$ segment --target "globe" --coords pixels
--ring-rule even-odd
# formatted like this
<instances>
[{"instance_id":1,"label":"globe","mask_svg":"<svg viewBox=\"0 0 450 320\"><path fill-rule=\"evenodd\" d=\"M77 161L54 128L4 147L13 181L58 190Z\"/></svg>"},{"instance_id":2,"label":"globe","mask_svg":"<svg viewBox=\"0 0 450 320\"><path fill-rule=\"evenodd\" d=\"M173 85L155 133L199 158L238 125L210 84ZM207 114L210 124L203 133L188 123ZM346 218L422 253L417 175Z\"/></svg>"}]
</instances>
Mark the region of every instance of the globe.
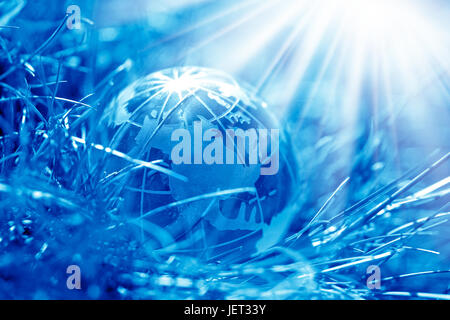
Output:
<instances>
[{"instance_id":1,"label":"globe","mask_svg":"<svg viewBox=\"0 0 450 320\"><path fill-rule=\"evenodd\" d=\"M293 159L286 136L273 116L269 112L267 104L259 98L250 87L238 84L232 77L218 70L196 67L177 67L156 72L139 79L115 95L105 108L101 121L108 150L114 150L115 156L105 156L105 177L111 180L117 200L114 204L117 213L125 222L137 227L138 237L155 251L166 252L181 252L210 260L240 259L255 251L255 244L262 235L262 230L288 203L294 179Z\"/></svg>"}]
</instances>

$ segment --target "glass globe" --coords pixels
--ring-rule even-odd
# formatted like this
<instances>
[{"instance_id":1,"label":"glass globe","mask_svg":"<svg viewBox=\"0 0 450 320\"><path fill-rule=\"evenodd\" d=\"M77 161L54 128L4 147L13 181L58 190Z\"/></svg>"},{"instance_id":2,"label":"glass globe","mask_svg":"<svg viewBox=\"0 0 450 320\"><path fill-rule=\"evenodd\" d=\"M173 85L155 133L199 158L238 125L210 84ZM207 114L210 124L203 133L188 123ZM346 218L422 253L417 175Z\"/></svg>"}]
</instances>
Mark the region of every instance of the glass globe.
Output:
<instances>
[{"instance_id":1,"label":"glass globe","mask_svg":"<svg viewBox=\"0 0 450 320\"><path fill-rule=\"evenodd\" d=\"M255 250L255 244L275 216L281 212L288 202L293 180L292 158L282 130L276 138L274 132L281 129L279 125L269 113L267 105L249 89L239 85L228 75L220 71L196 67L179 67L160 71L139 79L117 94L106 107L101 121L105 130L102 134L107 137L107 147L115 152L106 159L105 178L110 179L118 200L115 204L117 214L138 229L142 240L155 250L165 252L182 252L214 260L243 258ZM219 147L209 154L215 162L203 155L213 141ZM268 168L270 158L274 171L267 173L262 168ZM242 144L238 145L239 134L245 133ZM252 145L253 131L259 140ZM272 157L276 151L279 155L276 164ZM267 157L260 156L262 151L266 151ZM260 138L266 132L266 139Z\"/></svg>"}]
</instances>

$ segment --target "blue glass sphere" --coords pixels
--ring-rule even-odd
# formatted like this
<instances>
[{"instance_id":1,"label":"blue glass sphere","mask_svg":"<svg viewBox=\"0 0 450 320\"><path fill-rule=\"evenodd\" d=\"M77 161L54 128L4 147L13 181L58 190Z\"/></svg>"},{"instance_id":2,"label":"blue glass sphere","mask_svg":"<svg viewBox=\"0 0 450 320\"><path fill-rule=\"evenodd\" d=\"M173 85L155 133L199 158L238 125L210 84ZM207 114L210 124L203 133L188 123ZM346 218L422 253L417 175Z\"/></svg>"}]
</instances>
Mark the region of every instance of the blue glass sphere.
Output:
<instances>
[{"instance_id":1,"label":"blue glass sphere","mask_svg":"<svg viewBox=\"0 0 450 320\"><path fill-rule=\"evenodd\" d=\"M117 94L106 107L101 121L107 137L107 146L117 154L106 159L105 177L113 177L116 195L119 200L115 203L119 215L140 230L141 238L155 250L171 252L183 252L215 260L242 257L254 251L255 244L262 235L262 229L270 224L274 216L280 213L288 202L293 182L293 159L285 135L276 120L271 116L265 103L255 95L251 88L245 88L228 75L220 71L196 67L177 67L156 72L139 79ZM212 162L201 158L213 140L220 147L209 155L218 161ZM267 150L261 150L261 137L264 132L268 133L265 140ZM188 146L178 154L181 137L192 140L187 142L183 140L183 146ZM239 132L247 134L239 147L237 138ZM277 163L269 163L270 155L274 156L276 150L278 156ZM270 165L276 169L268 174L262 171ZM258 140L252 145L252 132L256 134ZM184 162L174 160L174 154L183 158ZM202 135L215 132L208 140ZM276 129L279 133L278 138L272 135ZM227 139L236 143L226 146ZM266 151L268 157L261 156L261 151Z\"/></svg>"}]
</instances>

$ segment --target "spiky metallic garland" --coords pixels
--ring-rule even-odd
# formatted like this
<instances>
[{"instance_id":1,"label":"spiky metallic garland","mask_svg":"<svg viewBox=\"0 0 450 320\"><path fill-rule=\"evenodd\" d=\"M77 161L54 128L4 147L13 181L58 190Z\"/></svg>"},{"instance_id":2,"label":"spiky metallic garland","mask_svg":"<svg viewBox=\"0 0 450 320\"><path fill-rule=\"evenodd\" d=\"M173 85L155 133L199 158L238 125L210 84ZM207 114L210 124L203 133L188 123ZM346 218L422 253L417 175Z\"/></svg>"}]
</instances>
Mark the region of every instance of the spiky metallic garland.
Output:
<instances>
[{"instance_id":1,"label":"spiky metallic garland","mask_svg":"<svg viewBox=\"0 0 450 320\"><path fill-rule=\"evenodd\" d=\"M339 167L328 173L330 158L340 146L338 140L319 145L311 141L304 146L295 145L296 151L306 157L299 160L303 178L290 206L283 212L288 226L273 231L279 239L265 251L234 264L208 263L190 256L175 253L157 254L142 249L138 239L131 242L126 228L118 226L117 213L109 211L105 202L115 193L102 179L102 165L87 161L93 152L103 148L91 140L111 87L130 70L132 63L128 60L92 89L93 94L77 101L57 95L60 87L69 77L69 85L81 88L83 84L70 72L80 67L62 63L61 55L76 56L76 52L57 42L66 19L39 48L29 54L8 35L9 30L0 34L2 52L0 66L0 298L88 298L211 299L220 298L237 299L370 299L399 297L403 298L448 299L449 266L431 259L426 264L424 255L435 256L441 248L432 241L446 237L432 232L447 222L449 189L436 182L444 180L450 154L439 151L397 179L381 187L374 180L381 177L384 182L391 174L377 171L366 178L362 177L363 169L374 165L372 155L380 150L379 139L365 137L364 147L355 154L355 165L363 168L339 182L334 191L314 182L313 172L323 171L323 180L329 179ZM81 291L68 291L66 287L66 266L72 264L83 263L83 283ZM381 289L368 289L366 282L368 265L379 265L382 271ZM354 179L352 205L339 209L346 202L339 197ZM45 55L45 50L56 42L60 47L59 55ZM292 136L307 136L300 127ZM308 153L314 155L315 161L306 163ZM437 178L428 179L437 170Z\"/></svg>"}]
</instances>

